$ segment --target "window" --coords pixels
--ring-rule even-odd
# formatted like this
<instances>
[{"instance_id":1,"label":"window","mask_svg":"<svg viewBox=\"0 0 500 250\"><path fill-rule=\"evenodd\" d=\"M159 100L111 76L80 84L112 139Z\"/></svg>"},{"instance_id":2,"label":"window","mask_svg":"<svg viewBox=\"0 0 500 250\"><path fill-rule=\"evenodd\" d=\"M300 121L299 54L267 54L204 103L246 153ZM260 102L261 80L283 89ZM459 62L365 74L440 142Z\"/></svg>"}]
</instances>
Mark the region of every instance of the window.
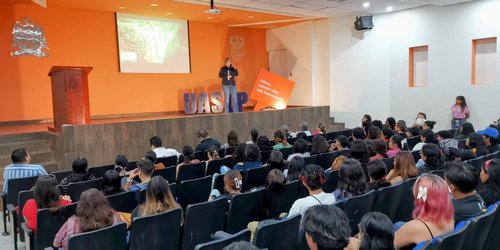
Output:
<instances>
[{"instance_id":1,"label":"window","mask_svg":"<svg viewBox=\"0 0 500 250\"><path fill-rule=\"evenodd\" d=\"M472 41L472 56L471 79L471 83L474 85L495 84L496 80L496 57L497 37L492 38L476 39Z\"/></svg>"},{"instance_id":2,"label":"window","mask_svg":"<svg viewBox=\"0 0 500 250\"><path fill-rule=\"evenodd\" d=\"M428 86L428 45L424 46L413 47L409 48L409 87L424 87Z\"/></svg>"}]
</instances>

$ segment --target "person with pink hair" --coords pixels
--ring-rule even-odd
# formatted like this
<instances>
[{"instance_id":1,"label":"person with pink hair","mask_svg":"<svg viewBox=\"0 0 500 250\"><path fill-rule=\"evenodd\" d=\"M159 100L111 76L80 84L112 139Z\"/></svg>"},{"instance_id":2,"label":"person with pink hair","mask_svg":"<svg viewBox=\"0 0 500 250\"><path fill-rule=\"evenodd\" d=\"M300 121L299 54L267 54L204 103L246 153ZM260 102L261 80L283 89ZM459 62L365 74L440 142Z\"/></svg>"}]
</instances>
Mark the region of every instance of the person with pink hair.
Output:
<instances>
[{"instance_id":1,"label":"person with pink hair","mask_svg":"<svg viewBox=\"0 0 500 250\"><path fill-rule=\"evenodd\" d=\"M440 235L450 232L454 229L454 208L449 193L447 182L437 175L428 174L424 174L417 179L413 188L413 194L415 198L415 208L413 212L413 220L406 223L395 233L394 244L396 248L400 248L432 239Z\"/></svg>"}]
</instances>

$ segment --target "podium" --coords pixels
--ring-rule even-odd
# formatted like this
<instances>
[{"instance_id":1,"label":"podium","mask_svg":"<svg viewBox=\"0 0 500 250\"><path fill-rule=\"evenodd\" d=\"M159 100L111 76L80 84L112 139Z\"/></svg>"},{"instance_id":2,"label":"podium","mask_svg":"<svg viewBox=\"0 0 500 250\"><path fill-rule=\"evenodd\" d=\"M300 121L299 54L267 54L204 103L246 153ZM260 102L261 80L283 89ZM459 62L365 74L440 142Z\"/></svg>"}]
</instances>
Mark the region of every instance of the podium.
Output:
<instances>
[{"instance_id":1,"label":"podium","mask_svg":"<svg viewBox=\"0 0 500 250\"><path fill-rule=\"evenodd\" d=\"M51 78L54 124L54 128L49 128L50 131L59 132L63 124L75 124L73 125L90 124L90 118L89 99L88 90L88 75L92 69L92 67L53 66L48 74Z\"/></svg>"}]
</instances>

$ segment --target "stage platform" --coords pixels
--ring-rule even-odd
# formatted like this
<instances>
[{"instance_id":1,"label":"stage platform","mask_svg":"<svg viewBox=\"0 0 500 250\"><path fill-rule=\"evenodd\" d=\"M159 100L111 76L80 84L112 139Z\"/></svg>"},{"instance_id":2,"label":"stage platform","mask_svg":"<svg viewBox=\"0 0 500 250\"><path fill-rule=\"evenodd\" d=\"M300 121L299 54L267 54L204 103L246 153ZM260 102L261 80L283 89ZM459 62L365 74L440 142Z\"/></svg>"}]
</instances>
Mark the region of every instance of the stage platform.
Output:
<instances>
[{"instance_id":1,"label":"stage platform","mask_svg":"<svg viewBox=\"0 0 500 250\"><path fill-rule=\"evenodd\" d=\"M52 133L47 130L50 123L0 127L0 142L14 142L15 146L0 148L0 155L4 158L11 155L8 151L14 147L23 147L23 141L29 142L29 138L39 142L45 140L52 152L53 161L45 154L43 159L37 159L37 155L33 154L33 163L43 163L52 162L47 167L49 171L57 171L70 170L72 161L78 156L85 156L89 161L90 167L112 164L117 154L125 154L130 161L141 159L146 151L150 150L149 138L156 135L162 138L164 146L174 148L180 152L185 145L196 146L199 142L196 133L198 129L203 128L207 129L211 137L219 140L223 145L227 140L227 133L231 130L238 132L240 143L249 140L249 131L254 128L271 138L275 130L283 124L287 124L292 132L297 130L300 122L304 121L310 124L310 130L314 130L317 123L321 122L327 125L327 131L333 131L343 129L343 124L336 123L330 116L330 106L320 106L318 107L290 107L283 110L246 111L241 113L192 115L186 115L180 112L170 114L127 117L120 117L92 120L92 124L84 125L64 125L59 133ZM0 159L0 169L8 163L7 159Z\"/></svg>"}]
</instances>

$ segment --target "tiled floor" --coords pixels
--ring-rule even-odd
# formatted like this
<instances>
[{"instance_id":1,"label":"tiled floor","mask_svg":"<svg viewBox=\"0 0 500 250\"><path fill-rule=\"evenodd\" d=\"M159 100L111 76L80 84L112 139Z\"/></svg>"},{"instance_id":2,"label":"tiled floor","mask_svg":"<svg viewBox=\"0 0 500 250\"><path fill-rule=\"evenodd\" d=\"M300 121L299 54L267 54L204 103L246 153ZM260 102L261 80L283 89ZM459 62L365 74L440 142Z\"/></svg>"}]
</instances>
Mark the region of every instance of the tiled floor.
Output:
<instances>
[{"instance_id":1,"label":"tiled floor","mask_svg":"<svg viewBox=\"0 0 500 250\"><path fill-rule=\"evenodd\" d=\"M11 235L7 236L2 236L1 232L0 235L0 249L3 250L12 250L14 249L14 245L12 236ZM21 242L19 242L18 245L18 250L25 250L25 243ZM0 216L0 231L3 232L3 216Z\"/></svg>"}]
</instances>

